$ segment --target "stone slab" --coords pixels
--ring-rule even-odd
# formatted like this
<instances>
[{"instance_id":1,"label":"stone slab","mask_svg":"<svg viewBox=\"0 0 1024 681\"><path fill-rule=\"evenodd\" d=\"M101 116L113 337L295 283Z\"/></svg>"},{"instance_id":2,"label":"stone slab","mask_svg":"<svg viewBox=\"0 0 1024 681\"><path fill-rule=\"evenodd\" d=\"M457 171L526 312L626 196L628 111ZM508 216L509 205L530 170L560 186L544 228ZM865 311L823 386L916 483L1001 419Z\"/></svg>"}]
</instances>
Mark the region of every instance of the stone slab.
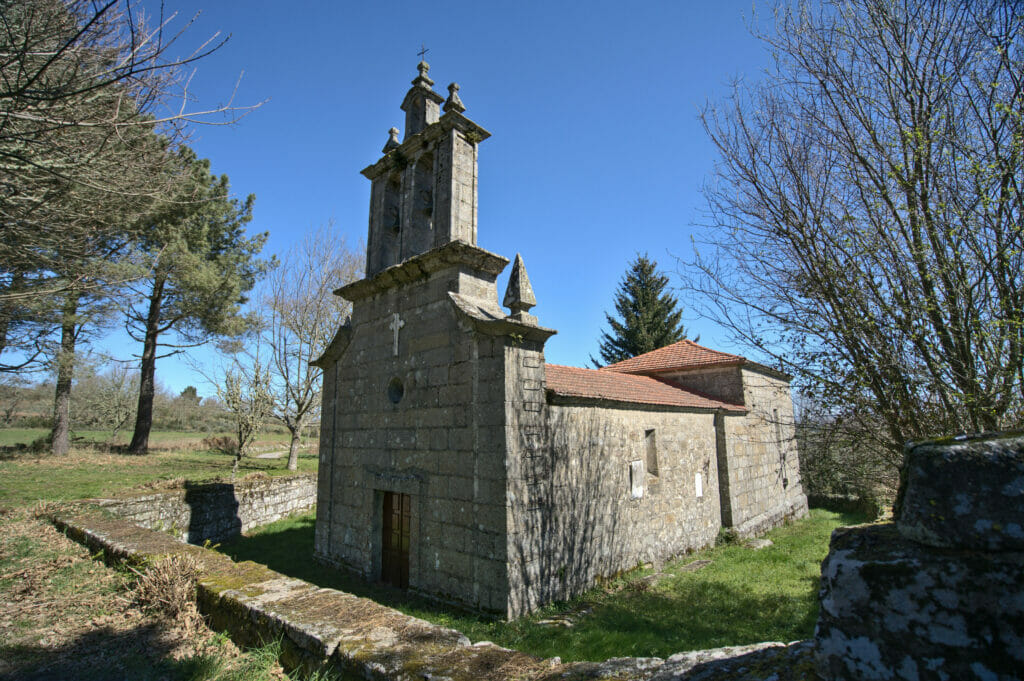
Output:
<instances>
[{"instance_id":1,"label":"stone slab","mask_svg":"<svg viewBox=\"0 0 1024 681\"><path fill-rule=\"evenodd\" d=\"M892 523L837 529L832 536L830 552L822 566L821 607L816 632L819 671L824 678L840 681L905 680L909 681L944 680L1020 681L1024 675L1024 552L988 553L927 547L904 538Z\"/></svg>"},{"instance_id":2,"label":"stone slab","mask_svg":"<svg viewBox=\"0 0 1024 681\"><path fill-rule=\"evenodd\" d=\"M968 548L987 551L1024 551L1024 434L1006 437L930 442L908 447L905 453L901 498L896 523L902 536L938 548Z\"/></svg>"}]
</instances>

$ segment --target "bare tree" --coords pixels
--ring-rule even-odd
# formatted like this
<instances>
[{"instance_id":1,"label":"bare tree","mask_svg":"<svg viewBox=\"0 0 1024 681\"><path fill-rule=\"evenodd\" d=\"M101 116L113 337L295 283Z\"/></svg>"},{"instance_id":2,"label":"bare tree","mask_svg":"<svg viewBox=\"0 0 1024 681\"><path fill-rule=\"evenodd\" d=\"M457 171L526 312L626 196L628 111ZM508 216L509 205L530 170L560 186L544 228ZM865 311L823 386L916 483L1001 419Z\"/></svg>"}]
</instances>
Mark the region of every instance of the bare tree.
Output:
<instances>
[{"instance_id":1,"label":"bare tree","mask_svg":"<svg viewBox=\"0 0 1024 681\"><path fill-rule=\"evenodd\" d=\"M71 400L76 426L110 431L109 442L115 442L121 430L127 426L134 416L135 398L137 391L137 377L125 364L117 363L100 373L96 372L95 367L87 367L87 371L80 371Z\"/></svg>"},{"instance_id":2,"label":"bare tree","mask_svg":"<svg viewBox=\"0 0 1024 681\"><path fill-rule=\"evenodd\" d=\"M257 435L273 412L274 401L268 367L262 364L258 354L248 366L244 368L238 363L224 372L222 380L216 383L217 394L228 409L235 433L235 438L230 450L234 455L232 474L237 474L239 462L248 452Z\"/></svg>"},{"instance_id":3,"label":"bare tree","mask_svg":"<svg viewBox=\"0 0 1024 681\"><path fill-rule=\"evenodd\" d=\"M0 423L5 427L11 427L15 417L25 401L28 387L22 379L16 376L0 374Z\"/></svg>"},{"instance_id":4,"label":"bare tree","mask_svg":"<svg viewBox=\"0 0 1024 681\"><path fill-rule=\"evenodd\" d=\"M885 451L893 467L905 441L948 433L1006 428L1024 423L1024 28L1020 3L992 0L832 0L821 5L804 2L776 12L775 31L760 36L775 59L775 67L758 86L739 85L723 108L708 107L701 118L721 157L709 188L710 232L686 275L689 290L703 295L704 311L792 374L818 412L817 425L836 424Z\"/></svg>"},{"instance_id":5,"label":"bare tree","mask_svg":"<svg viewBox=\"0 0 1024 681\"><path fill-rule=\"evenodd\" d=\"M285 255L279 267L270 274L266 292L261 301L264 317L263 341L271 352L270 369L272 374L275 416L283 421L290 433L288 468L296 471L299 444L303 428L319 416L322 369L309 364L322 353L350 309L350 303L333 294L333 290L358 278L363 268L362 256L348 248L345 240L331 222L311 233Z\"/></svg>"}]
</instances>

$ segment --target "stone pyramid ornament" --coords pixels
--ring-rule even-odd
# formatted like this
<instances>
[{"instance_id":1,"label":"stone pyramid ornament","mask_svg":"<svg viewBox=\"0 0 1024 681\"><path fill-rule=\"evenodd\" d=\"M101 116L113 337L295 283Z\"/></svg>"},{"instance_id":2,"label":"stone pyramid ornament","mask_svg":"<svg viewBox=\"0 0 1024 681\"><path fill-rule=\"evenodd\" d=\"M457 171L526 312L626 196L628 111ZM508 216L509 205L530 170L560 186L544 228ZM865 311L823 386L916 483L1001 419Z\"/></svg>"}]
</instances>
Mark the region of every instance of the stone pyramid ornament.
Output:
<instances>
[{"instance_id":1,"label":"stone pyramid ornament","mask_svg":"<svg viewBox=\"0 0 1024 681\"><path fill-rule=\"evenodd\" d=\"M538 318L526 312L537 304L536 299L521 256L518 252L513 263L513 268L503 300L503 305L511 310L509 317L517 321L532 324L537 324Z\"/></svg>"},{"instance_id":2,"label":"stone pyramid ornament","mask_svg":"<svg viewBox=\"0 0 1024 681\"><path fill-rule=\"evenodd\" d=\"M400 143L398 139L399 129L393 126L389 131L389 138L382 150L384 154L387 153L394 149L399 147Z\"/></svg>"},{"instance_id":3,"label":"stone pyramid ornament","mask_svg":"<svg viewBox=\"0 0 1024 681\"><path fill-rule=\"evenodd\" d=\"M460 113L465 112L466 108L462 102L458 94L460 87L458 84L454 82L448 85L449 96L443 106L443 110L446 112L453 110Z\"/></svg>"}]
</instances>

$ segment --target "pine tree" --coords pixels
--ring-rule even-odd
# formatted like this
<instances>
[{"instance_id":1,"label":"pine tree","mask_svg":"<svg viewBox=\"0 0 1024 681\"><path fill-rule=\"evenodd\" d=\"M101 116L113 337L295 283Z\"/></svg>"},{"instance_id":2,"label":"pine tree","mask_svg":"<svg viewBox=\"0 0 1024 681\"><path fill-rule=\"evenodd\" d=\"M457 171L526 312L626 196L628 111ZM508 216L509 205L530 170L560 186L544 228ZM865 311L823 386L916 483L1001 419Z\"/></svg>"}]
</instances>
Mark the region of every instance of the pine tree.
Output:
<instances>
[{"instance_id":1,"label":"pine tree","mask_svg":"<svg viewBox=\"0 0 1024 681\"><path fill-rule=\"evenodd\" d=\"M599 353L606 364L612 364L668 345L685 338L685 330L680 321L682 311L678 307L678 300L665 290L669 278L657 271L657 263L644 254L636 257L619 286L615 299L615 308L621 321L605 313L611 331L602 332L599 347ZM595 366L601 366L592 357Z\"/></svg>"},{"instance_id":2,"label":"pine tree","mask_svg":"<svg viewBox=\"0 0 1024 681\"><path fill-rule=\"evenodd\" d=\"M158 206L144 221L144 237L138 245L140 256L152 262L149 274L131 283L135 296L127 312L126 329L131 337L142 344L138 406L134 433L128 450L134 453L146 453L153 420L154 397L156 392L155 365L160 347L170 347L169 355L205 343L219 336L237 336L248 330L251 321L243 313L242 308L257 280L274 265L274 261L261 260L258 256L267 238L267 232L247 237L243 226L251 220L254 195L242 201L231 197L228 177L211 175L208 160L198 159L189 147L181 147L179 153L183 179L179 195ZM164 341L170 335L174 343Z\"/></svg>"}]
</instances>

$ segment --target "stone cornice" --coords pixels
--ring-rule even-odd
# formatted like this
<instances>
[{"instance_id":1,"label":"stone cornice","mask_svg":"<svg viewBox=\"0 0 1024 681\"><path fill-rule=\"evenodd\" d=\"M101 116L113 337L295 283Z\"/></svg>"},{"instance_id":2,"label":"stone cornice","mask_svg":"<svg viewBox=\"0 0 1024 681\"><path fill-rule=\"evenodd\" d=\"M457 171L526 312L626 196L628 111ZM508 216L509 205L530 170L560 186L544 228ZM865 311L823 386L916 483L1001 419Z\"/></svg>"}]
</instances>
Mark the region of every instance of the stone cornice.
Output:
<instances>
[{"instance_id":1,"label":"stone cornice","mask_svg":"<svg viewBox=\"0 0 1024 681\"><path fill-rule=\"evenodd\" d=\"M408 138L398 147L389 152L377 162L363 169L360 173L371 180L390 170L404 168L410 158L414 158L423 147L442 138L447 133L453 130L458 130L472 142L477 143L491 136L489 132L457 111L451 110L444 114L437 122L430 125L420 132Z\"/></svg>"},{"instance_id":2,"label":"stone cornice","mask_svg":"<svg viewBox=\"0 0 1024 681\"><path fill-rule=\"evenodd\" d=\"M325 369L336 362L341 356L350 343L352 334L351 319L347 317L344 322L339 328L335 335L323 352L319 357L310 362L310 365Z\"/></svg>"},{"instance_id":3,"label":"stone cornice","mask_svg":"<svg viewBox=\"0 0 1024 681\"><path fill-rule=\"evenodd\" d=\"M793 376L777 369L750 360L746 360L741 366L741 368L763 374L789 383L793 380Z\"/></svg>"},{"instance_id":4,"label":"stone cornice","mask_svg":"<svg viewBox=\"0 0 1024 681\"><path fill-rule=\"evenodd\" d=\"M572 406L576 405L636 411L690 413L705 413L710 414L721 413L727 416L741 416L747 414L748 410L744 407L739 406L732 408L671 405L649 403L574 395L562 395L550 389L545 389L547 404L559 406Z\"/></svg>"},{"instance_id":5,"label":"stone cornice","mask_svg":"<svg viewBox=\"0 0 1024 681\"><path fill-rule=\"evenodd\" d=\"M349 284L334 291L335 294L354 302L395 287L421 280L435 272L463 265L480 272L497 277L509 263L508 259L462 241L457 240L415 256L403 262L385 269L370 277Z\"/></svg>"},{"instance_id":6,"label":"stone cornice","mask_svg":"<svg viewBox=\"0 0 1024 681\"><path fill-rule=\"evenodd\" d=\"M495 336L505 335L518 339L534 341L543 343L558 332L556 330L518 321L504 314L503 310L495 305L489 305L485 302L452 292L448 294L458 314L470 324L478 333Z\"/></svg>"}]
</instances>

